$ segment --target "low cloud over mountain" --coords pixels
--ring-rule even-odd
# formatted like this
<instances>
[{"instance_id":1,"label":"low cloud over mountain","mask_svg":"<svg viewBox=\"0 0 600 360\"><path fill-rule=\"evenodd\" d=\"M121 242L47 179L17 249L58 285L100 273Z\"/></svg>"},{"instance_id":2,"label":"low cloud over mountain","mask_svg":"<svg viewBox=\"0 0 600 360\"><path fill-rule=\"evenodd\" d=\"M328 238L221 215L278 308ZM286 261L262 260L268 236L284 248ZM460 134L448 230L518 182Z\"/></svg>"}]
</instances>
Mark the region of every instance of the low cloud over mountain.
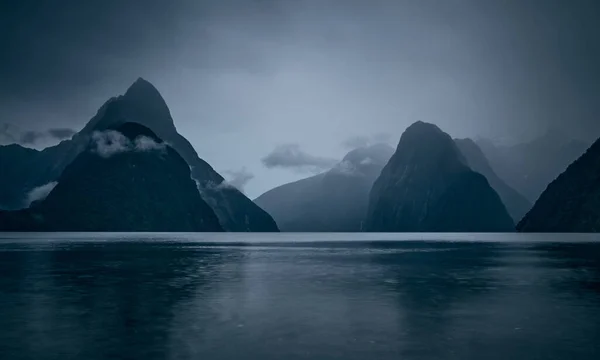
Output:
<instances>
[{"instance_id":1,"label":"low cloud over mountain","mask_svg":"<svg viewBox=\"0 0 600 360\"><path fill-rule=\"evenodd\" d=\"M45 199L49 194L56 186L58 183L54 181L44 185L37 187L33 189L27 194L27 198L26 200L27 206L30 206L33 202Z\"/></svg>"},{"instance_id":2,"label":"low cloud over mountain","mask_svg":"<svg viewBox=\"0 0 600 360\"><path fill-rule=\"evenodd\" d=\"M250 172L244 167L238 170L228 170L223 172L227 179L227 183L232 186L243 192L244 192L244 188L247 183L252 180L256 176Z\"/></svg>"},{"instance_id":3,"label":"low cloud over mountain","mask_svg":"<svg viewBox=\"0 0 600 360\"><path fill-rule=\"evenodd\" d=\"M303 151L298 144L286 144L278 146L270 153L261 160L264 165L268 168L285 168L292 169L299 172L306 172L317 173L332 168L339 160L330 158L311 155Z\"/></svg>"},{"instance_id":4,"label":"low cloud over mountain","mask_svg":"<svg viewBox=\"0 0 600 360\"><path fill-rule=\"evenodd\" d=\"M164 151L167 146L163 143L159 143L151 138L144 136L139 136L133 141L132 141L122 134L113 130L106 130L108 131L94 132L92 136L93 147L93 151L102 157L107 158L113 155L129 151L136 151L140 152L156 150L159 151Z\"/></svg>"}]
</instances>

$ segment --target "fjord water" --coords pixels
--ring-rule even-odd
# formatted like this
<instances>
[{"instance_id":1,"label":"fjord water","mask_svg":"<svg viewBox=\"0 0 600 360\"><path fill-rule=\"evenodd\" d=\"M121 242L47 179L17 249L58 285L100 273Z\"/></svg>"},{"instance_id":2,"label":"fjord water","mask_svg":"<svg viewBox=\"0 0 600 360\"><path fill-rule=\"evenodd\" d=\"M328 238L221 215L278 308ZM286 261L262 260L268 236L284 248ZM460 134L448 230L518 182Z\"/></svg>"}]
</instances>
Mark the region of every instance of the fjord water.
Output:
<instances>
[{"instance_id":1,"label":"fjord water","mask_svg":"<svg viewBox=\"0 0 600 360\"><path fill-rule=\"evenodd\" d=\"M0 234L0 359L435 359L600 359L600 239L594 235L444 234L15 234Z\"/></svg>"}]
</instances>

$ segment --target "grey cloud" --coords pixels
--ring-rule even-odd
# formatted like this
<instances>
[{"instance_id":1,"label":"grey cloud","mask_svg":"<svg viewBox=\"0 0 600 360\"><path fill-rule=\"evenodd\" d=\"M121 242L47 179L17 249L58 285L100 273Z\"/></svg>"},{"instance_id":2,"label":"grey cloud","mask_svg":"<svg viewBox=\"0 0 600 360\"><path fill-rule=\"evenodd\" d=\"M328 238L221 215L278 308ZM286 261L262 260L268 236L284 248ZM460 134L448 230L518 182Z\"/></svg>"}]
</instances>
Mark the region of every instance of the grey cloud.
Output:
<instances>
[{"instance_id":1,"label":"grey cloud","mask_svg":"<svg viewBox=\"0 0 600 360\"><path fill-rule=\"evenodd\" d=\"M356 166L351 161L345 160L340 162L333 167L331 171L332 171L338 174L349 176L359 175L360 173Z\"/></svg>"},{"instance_id":2,"label":"grey cloud","mask_svg":"<svg viewBox=\"0 0 600 360\"><path fill-rule=\"evenodd\" d=\"M369 137L365 136L353 136L343 141L342 144L343 147L349 149L354 149L367 146L371 143L371 139Z\"/></svg>"},{"instance_id":3,"label":"grey cloud","mask_svg":"<svg viewBox=\"0 0 600 360\"><path fill-rule=\"evenodd\" d=\"M361 162L356 163L349 160L344 160L336 164L331 170L331 172L347 176L361 176L365 173L361 171L366 166L368 166L376 163L374 159L370 157L366 157L363 159L359 161Z\"/></svg>"},{"instance_id":4,"label":"grey cloud","mask_svg":"<svg viewBox=\"0 0 600 360\"><path fill-rule=\"evenodd\" d=\"M25 145L34 145L43 139L62 140L70 138L77 133L75 130L68 128L51 128L45 131L36 131L30 130L26 131L22 131L15 126L6 123L0 125L0 141L10 143L19 143Z\"/></svg>"},{"instance_id":5,"label":"grey cloud","mask_svg":"<svg viewBox=\"0 0 600 360\"><path fill-rule=\"evenodd\" d=\"M21 133L19 137L19 141L21 144L28 145L32 145L36 143L41 139L45 137L45 133L41 132L33 131L24 131L26 132Z\"/></svg>"},{"instance_id":6,"label":"grey cloud","mask_svg":"<svg viewBox=\"0 0 600 360\"><path fill-rule=\"evenodd\" d=\"M26 205L29 207L33 202L45 199L56 186L59 183L55 182L50 182L50 183L37 187L28 192L26 199Z\"/></svg>"},{"instance_id":7,"label":"grey cloud","mask_svg":"<svg viewBox=\"0 0 600 360\"><path fill-rule=\"evenodd\" d=\"M165 143L158 143L149 137L141 136L137 137L132 143L129 139L118 131L110 130L104 131L97 131L92 134L92 151L105 159L117 154L130 151L144 152L149 151L163 151L167 148Z\"/></svg>"},{"instance_id":8,"label":"grey cloud","mask_svg":"<svg viewBox=\"0 0 600 360\"><path fill-rule=\"evenodd\" d=\"M208 192L227 190L239 190L239 189L230 184L227 180L223 180L220 184L213 181L201 182L196 179L192 177L192 179L195 183L198 190L204 200L212 206L217 206L216 200L210 196L205 196L207 191ZM193 169L190 165L190 173L193 173Z\"/></svg>"},{"instance_id":9,"label":"grey cloud","mask_svg":"<svg viewBox=\"0 0 600 360\"><path fill-rule=\"evenodd\" d=\"M286 144L277 146L270 154L261 159L264 166L268 168L286 168L293 169L300 172L317 172L331 168L339 161L331 158L315 156L308 154L301 150L299 144Z\"/></svg>"},{"instance_id":10,"label":"grey cloud","mask_svg":"<svg viewBox=\"0 0 600 360\"><path fill-rule=\"evenodd\" d=\"M350 137L346 139L342 142L342 147L349 149L355 149L369 146L377 144L384 143L388 144L392 138L391 134L387 133L377 133L369 136L363 135L359 135Z\"/></svg>"},{"instance_id":11,"label":"grey cloud","mask_svg":"<svg viewBox=\"0 0 600 360\"><path fill-rule=\"evenodd\" d=\"M377 133L372 136L373 141L376 143L390 143L392 140L392 134L388 133Z\"/></svg>"},{"instance_id":12,"label":"grey cloud","mask_svg":"<svg viewBox=\"0 0 600 360\"><path fill-rule=\"evenodd\" d=\"M0 142L3 143L12 143L17 142L17 140L12 130L12 126L10 124L4 123L5 124L0 124Z\"/></svg>"},{"instance_id":13,"label":"grey cloud","mask_svg":"<svg viewBox=\"0 0 600 360\"><path fill-rule=\"evenodd\" d=\"M134 144L134 149L141 152L148 151L154 151L152 150L160 151L164 151L166 148L166 143L157 143L154 139L144 136L140 136L135 139Z\"/></svg>"},{"instance_id":14,"label":"grey cloud","mask_svg":"<svg viewBox=\"0 0 600 360\"><path fill-rule=\"evenodd\" d=\"M68 139L74 136L77 132L76 130L68 128L53 128L48 130L48 134L55 139L60 140Z\"/></svg>"},{"instance_id":15,"label":"grey cloud","mask_svg":"<svg viewBox=\"0 0 600 360\"><path fill-rule=\"evenodd\" d=\"M374 160L372 158L368 157L366 157L366 158L360 161L360 165L369 165L374 164Z\"/></svg>"},{"instance_id":16,"label":"grey cloud","mask_svg":"<svg viewBox=\"0 0 600 360\"><path fill-rule=\"evenodd\" d=\"M238 170L229 170L222 172L227 178L227 183L232 186L243 192L245 185L255 177L255 175L249 171L245 167Z\"/></svg>"},{"instance_id":17,"label":"grey cloud","mask_svg":"<svg viewBox=\"0 0 600 360\"><path fill-rule=\"evenodd\" d=\"M211 197L206 197L204 193L208 191L214 191L233 190L237 190L242 191L225 180L220 183L217 183L210 181L203 184L194 179L198 190L203 197L204 200L212 204L217 205Z\"/></svg>"},{"instance_id":18,"label":"grey cloud","mask_svg":"<svg viewBox=\"0 0 600 360\"><path fill-rule=\"evenodd\" d=\"M110 131L94 132L92 136L92 143L93 147L92 151L96 153L100 156L104 158L108 158L116 154L122 153L130 150L131 145L128 139L122 134L116 131L108 130Z\"/></svg>"}]
</instances>

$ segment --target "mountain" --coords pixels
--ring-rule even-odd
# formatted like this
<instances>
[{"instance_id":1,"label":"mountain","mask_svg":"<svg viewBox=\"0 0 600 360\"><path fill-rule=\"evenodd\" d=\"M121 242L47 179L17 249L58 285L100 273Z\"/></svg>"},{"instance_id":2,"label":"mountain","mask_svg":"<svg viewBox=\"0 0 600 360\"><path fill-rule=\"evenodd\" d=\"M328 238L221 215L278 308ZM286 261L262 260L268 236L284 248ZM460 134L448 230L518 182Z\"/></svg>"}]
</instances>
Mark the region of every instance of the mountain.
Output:
<instances>
[{"instance_id":1,"label":"mountain","mask_svg":"<svg viewBox=\"0 0 600 360\"><path fill-rule=\"evenodd\" d=\"M281 231L316 232L354 232L361 231L368 204L368 195L373 183L393 153L393 148L385 144L379 144L356 149L350 152L332 169L324 173L274 188L255 199L256 203L272 215L276 221Z\"/></svg>"},{"instance_id":2,"label":"mountain","mask_svg":"<svg viewBox=\"0 0 600 360\"><path fill-rule=\"evenodd\" d=\"M395 152L375 182L371 191L365 227L367 231L384 232L505 232L514 231L514 224L499 196L492 188L484 176L472 170L451 137L434 125L419 121L408 127L402 136Z\"/></svg>"},{"instance_id":3,"label":"mountain","mask_svg":"<svg viewBox=\"0 0 600 360\"><path fill-rule=\"evenodd\" d=\"M532 205L526 198L508 185L497 175L490 165L487 159L477 144L472 139L455 139L455 142L471 169L485 176L492 188L497 192L515 223L521 220L526 213L531 209Z\"/></svg>"},{"instance_id":4,"label":"mountain","mask_svg":"<svg viewBox=\"0 0 600 360\"><path fill-rule=\"evenodd\" d=\"M27 192L28 187L24 179L31 177L34 170L29 164L39 155L39 151L32 149L26 148L16 144L0 146L0 209L9 210L17 209L25 202L25 198L21 199L16 196L18 193L20 197Z\"/></svg>"},{"instance_id":5,"label":"mountain","mask_svg":"<svg viewBox=\"0 0 600 360\"><path fill-rule=\"evenodd\" d=\"M569 166L557 179L552 182L542 194L531 210L517 226L518 231L523 232L600 232L600 138L578 159Z\"/></svg>"},{"instance_id":6,"label":"mountain","mask_svg":"<svg viewBox=\"0 0 600 360\"><path fill-rule=\"evenodd\" d=\"M526 197L531 203L535 202L547 186L551 182L570 164L582 155L590 145L586 142L569 138L557 130L551 130L542 136L531 141L511 146L498 146L487 140L478 140L478 144L498 176L514 189Z\"/></svg>"},{"instance_id":7,"label":"mountain","mask_svg":"<svg viewBox=\"0 0 600 360\"><path fill-rule=\"evenodd\" d=\"M167 145L148 128L134 123L125 123L114 128L94 133L86 147L64 170L45 199L36 200L28 209L12 212L0 212L0 230L7 231L163 231L224 231L212 209L201 197L187 163L174 149Z\"/></svg>"},{"instance_id":8,"label":"mountain","mask_svg":"<svg viewBox=\"0 0 600 360\"><path fill-rule=\"evenodd\" d=\"M66 140L53 147L49 147L41 151L31 149L15 144L0 146L0 156L2 172L0 179L0 209L10 210L26 208L30 205L27 200L29 192L38 187L53 181L58 178L66 165L72 161L85 147L88 136L70 140Z\"/></svg>"},{"instance_id":9,"label":"mountain","mask_svg":"<svg viewBox=\"0 0 600 360\"><path fill-rule=\"evenodd\" d=\"M222 226L228 231L278 231L277 225L270 215L256 205L242 193L224 182L224 178L213 169L210 165L200 158L190 143L177 132L168 107L157 89L144 79L140 78L131 85L124 95L109 99L83 129L71 139L39 152L29 152L18 159L2 155L6 150L5 146L0 148L0 158L8 158L9 162L22 162L5 166L18 169L14 177L3 179L5 187L0 189L0 203L6 208L22 208L27 206L26 200L28 191L56 180L67 166L84 150L94 132L112 128L127 121L141 124L149 128L160 138L171 145L183 158L191 168L193 178L197 181L203 197L216 213Z\"/></svg>"}]
</instances>

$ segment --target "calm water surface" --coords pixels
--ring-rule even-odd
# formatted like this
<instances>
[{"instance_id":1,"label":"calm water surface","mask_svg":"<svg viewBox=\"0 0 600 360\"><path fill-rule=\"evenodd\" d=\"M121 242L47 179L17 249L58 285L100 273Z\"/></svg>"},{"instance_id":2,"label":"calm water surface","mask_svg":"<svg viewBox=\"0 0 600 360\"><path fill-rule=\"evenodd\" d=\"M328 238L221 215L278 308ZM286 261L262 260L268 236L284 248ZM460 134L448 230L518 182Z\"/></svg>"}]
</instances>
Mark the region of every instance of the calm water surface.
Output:
<instances>
[{"instance_id":1,"label":"calm water surface","mask_svg":"<svg viewBox=\"0 0 600 360\"><path fill-rule=\"evenodd\" d=\"M223 234L177 235L155 234L42 234L16 235L0 234L0 359L410 359L600 359L600 238L592 236L554 235L429 235Z\"/></svg>"}]
</instances>

